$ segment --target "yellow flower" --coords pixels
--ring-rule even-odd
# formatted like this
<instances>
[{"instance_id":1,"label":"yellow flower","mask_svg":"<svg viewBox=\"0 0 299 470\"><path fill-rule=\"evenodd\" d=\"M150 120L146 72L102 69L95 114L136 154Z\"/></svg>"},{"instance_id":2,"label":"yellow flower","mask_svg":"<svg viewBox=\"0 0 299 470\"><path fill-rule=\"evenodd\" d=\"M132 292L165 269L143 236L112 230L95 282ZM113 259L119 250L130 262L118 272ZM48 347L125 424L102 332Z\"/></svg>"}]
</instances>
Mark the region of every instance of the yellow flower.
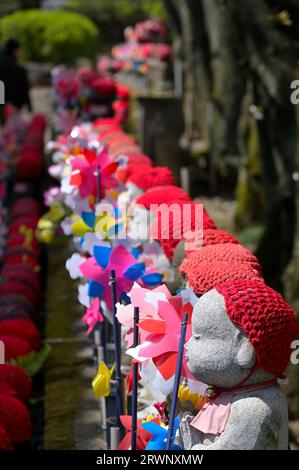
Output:
<instances>
[{"instance_id":1,"label":"yellow flower","mask_svg":"<svg viewBox=\"0 0 299 470\"><path fill-rule=\"evenodd\" d=\"M190 401L195 409L199 410L202 408L206 401L206 397L200 394L195 393L191 393L187 385L185 384L181 384L179 388L178 397L181 403L182 402Z\"/></svg>"}]
</instances>

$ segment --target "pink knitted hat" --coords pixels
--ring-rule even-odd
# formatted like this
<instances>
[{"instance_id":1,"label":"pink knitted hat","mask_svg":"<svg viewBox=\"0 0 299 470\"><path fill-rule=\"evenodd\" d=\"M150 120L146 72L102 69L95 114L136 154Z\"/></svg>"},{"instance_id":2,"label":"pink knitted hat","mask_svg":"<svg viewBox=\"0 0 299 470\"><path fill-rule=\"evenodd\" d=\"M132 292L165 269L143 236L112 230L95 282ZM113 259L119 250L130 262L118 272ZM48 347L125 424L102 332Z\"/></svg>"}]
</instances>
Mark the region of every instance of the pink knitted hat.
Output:
<instances>
[{"instance_id":1,"label":"pink knitted hat","mask_svg":"<svg viewBox=\"0 0 299 470\"><path fill-rule=\"evenodd\" d=\"M165 167L153 167L144 172L144 169L139 170L137 169L134 173L133 171L126 181L133 184L142 190L145 191L153 187L160 186L164 186L175 185L175 179L173 174L169 168Z\"/></svg>"},{"instance_id":2,"label":"pink knitted hat","mask_svg":"<svg viewBox=\"0 0 299 470\"><path fill-rule=\"evenodd\" d=\"M150 210L150 205L157 205L170 203L180 201L190 201L190 196L181 188L177 186L172 185L170 186L156 187L149 189L136 199L135 203L145 207L145 209Z\"/></svg>"},{"instance_id":3,"label":"pink knitted hat","mask_svg":"<svg viewBox=\"0 0 299 470\"><path fill-rule=\"evenodd\" d=\"M187 279L189 285L198 296L202 295L223 282L242 279L245 280L253 280L263 282L262 278L258 271L251 267L249 263L233 263L229 261L223 261L215 260L198 263L197 255L201 250L193 252L182 262L179 270Z\"/></svg>"},{"instance_id":4,"label":"pink knitted hat","mask_svg":"<svg viewBox=\"0 0 299 470\"><path fill-rule=\"evenodd\" d=\"M238 263L247 264L257 271L261 273L261 268L260 264L255 255L241 245L234 244L230 243L224 244L217 244L213 245L205 246L198 250L193 252L189 253L187 257L194 258L196 263L199 265L200 263L211 262L223 261L233 263Z\"/></svg>"},{"instance_id":5,"label":"pink knitted hat","mask_svg":"<svg viewBox=\"0 0 299 470\"><path fill-rule=\"evenodd\" d=\"M253 346L257 357L257 363L259 367L272 374L279 377L283 376L285 370L288 364L291 352L291 343L299 332L295 319L295 313L280 295L275 291L262 282L254 280L237 280L217 285L216 290L225 298L226 311L232 321L242 329Z\"/></svg>"},{"instance_id":6,"label":"pink knitted hat","mask_svg":"<svg viewBox=\"0 0 299 470\"><path fill-rule=\"evenodd\" d=\"M159 211L157 220L155 223L155 228L156 238L160 243L166 256L171 260L172 260L176 246L184 237L184 230L188 230L194 232L201 227L195 227L199 223L196 209L200 207L200 203L194 202L176 201L176 204L181 207L181 217L176 217L171 213L166 225L162 215ZM215 225L203 206L203 229L211 228L215 229ZM186 210L186 206L188 206L188 210Z\"/></svg>"}]
</instances>

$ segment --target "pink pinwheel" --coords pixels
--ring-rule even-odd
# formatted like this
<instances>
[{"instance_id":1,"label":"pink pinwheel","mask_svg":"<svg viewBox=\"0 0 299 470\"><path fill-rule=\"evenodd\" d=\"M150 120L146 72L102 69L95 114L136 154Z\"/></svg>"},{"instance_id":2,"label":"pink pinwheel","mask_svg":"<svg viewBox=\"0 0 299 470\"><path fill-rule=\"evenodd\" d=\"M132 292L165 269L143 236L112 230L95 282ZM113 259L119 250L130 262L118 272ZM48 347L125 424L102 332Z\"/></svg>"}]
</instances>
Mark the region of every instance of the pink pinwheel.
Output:
<instances>
[{"instance_id":1,"label":"pink pinwheel","mask_svg":"<svg viewBox=\"0 0 299 470\"><path fill-rule=\"evenodd\" d=\"M86 309L86 312L82 319L83 321L88 327L87 335L89 335L97 323L102 322L104 321L104 317L100 311L100 300L99 298L95 298L91 304L91 306Z\"/></svg>"},{"instance_id":2,"label":"pink pinwheel","mask_svg":"<svg viewBox=\"0 0 299 470\"><path fill-rule=\"evenodd\" d=\"M181 322L183 313L189 313L189 323L187 328L186 343L191 335L191 327L190 323L192 310L192 305L189 303L183 306L182 298L177 296L166 299L168 301L158 301L158 311L159 319L155 318L140 321L139 325L140 337L143 339L137 347L127 350L127 354L131 355L134 359L140 362L144 362L151 359L162 376L165 380L169 380L175 373L178 351L179 339L181 327ZM186 360L184 354L182 371L182 375L186 377L192 377L186 365Z\"/></svg>"},{"instance_id":3,"label":"pink pinwheel","mask_svg":"<svg viewBox=\"0 0 299 470\"><path fill-rule=\"evenodd\" d=\"M118 162L110 162L110 158L107 149L104 150L98 154L94 151L85 147L80 153L81 156L71 157L71 163L72 171L69 184L72 186L77 186L81 197L85 198L91 195L97 196L97 178L96 174L98 167L100 167L101 175L101 197L105 197L105 190L116 187L118 183L113 176L118 166Z\"/></svg>"},{"instance_id":4,"label":"pink pinwheel","mask_svg":"<svg viewBox=\"0 0 299 470\"><path fill-rule=\"evenodd\" d=\"M128 348L133 344L133 327L134 307L139 307L139 315L140 321L152 319L157 320L162 320L158 313L158 301L170 299L171 295L165 284L164 284L151 290L137 285L134 285L129 294L131 300L131 304L125 306L120 304L117 305L117 316L120 323L130 329L125 338ZM147 332L140 330L140 343L142 343Z\"/></svg>"},{"instance_id":5,"label":"pink pinwheel","mask_svg":"<svg viewBox=\"0 0 299 470\"><path fill-rule=\"evenodd\" d=\"M132 287L135 281L146 282L150 283L154 280L156 285L161 282L161 277L157 274L150 274L146 273L144 264L140 263L136 263L136 259L127 249L120 245L115 248L100 245L94 247L93 256L79 266L82 273L89 281L89 295L92 297L99 297L104 300L108 308L112 310L111 290L109 285L111 269L115 271L116 277L117 299L119 300L123 295L128 293Z\"/></svg>"}]
</instances>

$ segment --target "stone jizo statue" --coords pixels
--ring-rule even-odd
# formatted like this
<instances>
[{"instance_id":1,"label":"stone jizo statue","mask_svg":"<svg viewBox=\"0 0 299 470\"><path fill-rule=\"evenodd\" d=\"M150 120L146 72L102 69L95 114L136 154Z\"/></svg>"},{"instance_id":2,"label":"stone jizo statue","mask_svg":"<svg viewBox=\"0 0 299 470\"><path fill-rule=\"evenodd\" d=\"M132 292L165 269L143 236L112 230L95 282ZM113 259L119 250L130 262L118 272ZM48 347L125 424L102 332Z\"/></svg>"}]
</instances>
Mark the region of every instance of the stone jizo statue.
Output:
<instances>
[{"instance_id":1,"label":"stone jizo statue","mask_svg":"<svg viewBox=\"0 0 299 470\"><path fill-rule=\"evenodd\" d=\"M196 417L184 416L181 421L180 432L183 448L190 450L219 450L288 449L288 413L286 399L276 379L283 376L288 363L291 351L291 343L298 331L294 313L280 295L260 281L231 281L218 286L201 297L195 305L192 320L192 337L186 345L188 366L195 377L209 386L208 392L209 400Z\"/></svg>"}]
</instances>

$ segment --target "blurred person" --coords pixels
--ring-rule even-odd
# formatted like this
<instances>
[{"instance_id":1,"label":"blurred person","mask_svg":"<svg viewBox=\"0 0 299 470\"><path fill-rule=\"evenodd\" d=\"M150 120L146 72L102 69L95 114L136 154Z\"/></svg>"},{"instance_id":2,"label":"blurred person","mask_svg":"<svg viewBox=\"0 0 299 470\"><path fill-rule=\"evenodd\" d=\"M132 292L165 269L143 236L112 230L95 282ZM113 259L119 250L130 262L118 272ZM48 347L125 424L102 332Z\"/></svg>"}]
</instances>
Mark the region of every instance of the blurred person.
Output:
<instances>
[{"instance_id":1,"label":"blurred person","mask_svg":"<svg viewBox=\"0 0 299 470\"><path fill-rule=\"evenodd\" d=\"M21 65L19 64L19 60L21 53L21 45L19 41L11 37L4 45L0 58L0 80L4 83L5 89L5 105L0 107L0 117L2 124L5 120L5 111L4 109L6 105L13 107L16 111L20 111L23 107L27 107L31 112L32 108L29 93L30 86L26 69Z\"/></svg>"}]
</instances>

